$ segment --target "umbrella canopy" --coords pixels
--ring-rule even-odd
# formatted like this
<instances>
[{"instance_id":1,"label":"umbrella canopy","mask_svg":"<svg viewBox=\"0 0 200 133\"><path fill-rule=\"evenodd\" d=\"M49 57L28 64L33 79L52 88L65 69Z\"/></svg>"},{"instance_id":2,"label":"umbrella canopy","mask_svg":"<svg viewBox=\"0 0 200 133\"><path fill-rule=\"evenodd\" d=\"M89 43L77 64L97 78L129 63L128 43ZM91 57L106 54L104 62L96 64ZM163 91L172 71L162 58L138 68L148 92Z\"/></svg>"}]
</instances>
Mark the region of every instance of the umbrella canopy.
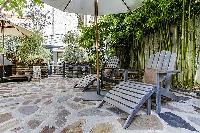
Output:
<instances>
[{"instance_id":1,"label":"umbrella canopy","mask_svg":"<svg viewBox=\"0 0 200 133\"><path fill-rule=\"evenodd\" d=\"M6 35L17 36L31 36L33 33L30 31L22 27L18 26L6 19L2 18L0 18L0 36Z\"/></svg>"},{"instance_id":2,"label":"umbrella canopy","mask_svg":"<svg viewBox=\"0 0 200 133\"><path fill-rule=\"evenodd\" d=\"M91 15L95 16L95 5L94 5L96 0L41 0L45 3L63 11L67 11L67 12L80 14L87 15ZM128 11L133 10L137 8L142 5L143 0L98 0L98 15L104 15L111 14L124 13Z\"/></svg>"},{"instance_id":3,"label":"umbrella canopy","mask_svg":"<svg viewBox=\"0 0 200 133\"><path fill-rule=\"evenodd\" d=\"M100 15L106 15L111 14L124 13L135 9L142 5L143 0L41 0L45 3L63 11L80 14L87 15L91 15L95 16L96 37L96 52L97 76L97 94L100 94L100 89L99 85L100 81L99 76L100 73L99 68L99 33L97 21L98 21L97 17Z\"/></svg>"}]
</instances>

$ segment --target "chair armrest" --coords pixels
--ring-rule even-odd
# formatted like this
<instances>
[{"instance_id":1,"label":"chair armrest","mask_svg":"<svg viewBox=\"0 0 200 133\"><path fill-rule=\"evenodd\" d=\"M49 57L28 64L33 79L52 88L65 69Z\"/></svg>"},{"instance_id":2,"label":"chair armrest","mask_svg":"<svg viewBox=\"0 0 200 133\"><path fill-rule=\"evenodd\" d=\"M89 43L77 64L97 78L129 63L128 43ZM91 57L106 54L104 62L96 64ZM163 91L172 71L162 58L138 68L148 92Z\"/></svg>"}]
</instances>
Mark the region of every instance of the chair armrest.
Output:
<instances>
[{"instance_id":1,"label":"chair armrest","mask_svg":"<svg viewBox=\"0 0 200 133\"><path fill-rule=\"evenodd\" d=\"M175 70L171 71L159 70L161 71L157 71L157 77L158 77L157 81L161 82L165 80L165 77L166 75L171 73L172 74L176 74L181 72L179 70Z\"/></svg>"}]
</instances>

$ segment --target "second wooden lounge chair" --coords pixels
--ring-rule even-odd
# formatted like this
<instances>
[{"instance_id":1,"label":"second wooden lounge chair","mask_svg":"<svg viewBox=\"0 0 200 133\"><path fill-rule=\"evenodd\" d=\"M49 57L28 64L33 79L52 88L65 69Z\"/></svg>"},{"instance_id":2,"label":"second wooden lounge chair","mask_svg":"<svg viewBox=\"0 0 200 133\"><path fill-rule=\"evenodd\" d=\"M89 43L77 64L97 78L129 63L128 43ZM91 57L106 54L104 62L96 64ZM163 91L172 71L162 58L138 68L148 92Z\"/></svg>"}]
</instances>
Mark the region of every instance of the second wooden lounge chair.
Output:
<instances>
[{"instance_id":1,"label":"second wooden lounge chair","mask_svg":"<svg viewBox=\"0 0 200 133\"><path fill-rule=\"evenodd\" d=\"M100 79L103 80L112 81L114 73L115 73L115 71L118 67L119 61L118 57L114 56L115 57L111 57L107 60L105 65L103 66L106 66L101 69L101 75ZM89 86L93 84L94 82L95 80L96 82L97 75L95 74L90 74L88 75L87 75L79 80L78 84L77 84L73 87L78 88L83 88L83 90L87 90Z\"/></svg>"}]
</instances>

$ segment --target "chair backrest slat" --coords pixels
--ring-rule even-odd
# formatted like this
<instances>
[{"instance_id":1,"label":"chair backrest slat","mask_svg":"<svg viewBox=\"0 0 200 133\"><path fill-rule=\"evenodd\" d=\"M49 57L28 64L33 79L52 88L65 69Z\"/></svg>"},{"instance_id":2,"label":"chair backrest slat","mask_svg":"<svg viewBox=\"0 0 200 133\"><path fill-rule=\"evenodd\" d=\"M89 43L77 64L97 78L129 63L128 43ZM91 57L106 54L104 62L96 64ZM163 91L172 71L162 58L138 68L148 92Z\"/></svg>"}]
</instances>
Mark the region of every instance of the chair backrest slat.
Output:
<instances>
[{"instance_id":1,"label":"chair backrest slat","mask_svg":"<svg viewBox=\"0 0 200 133\"><path fill-rule=\"evenodd\" d=\"M117 68L119 63L119 58L115 56L114 57L110 57L107 61L106 63L106 67L111 68Z\"/></svg>"},{"instance_id":2,"label":"chair backrest slat","mask_svg":"<svg viewBox=\"0 0 200 133\"><path fill-rule=\"evenodd\" d=\"M176 58L176 54L174 53L172 53L168 51L162 51L160 52L155 53L157 54L151 55L151 56L148 62L147 63L147 68L149 68L161 70L174 70L175 68Z\"/></svg>"},{"instance_id":3,"label":"chair backrest slat","mask_svg":"<svg viewBox=\"0 0 200 133\"><path fill-rule=\"evenodd\" d=\"M166 52L165 55L165 59L164 57L162 68L159 70L168 70L170 61L172 60L170 60L171 58L171 52Z\"/></svg>"},{"instance_id":4,"label":"chair backrest slat","mask_svg":"<svg viewBox=\"0 0 200 133\"><path fill-rule=\"evenodd\" d=\"M154 55L151 55L148 61L146 66L147 68L151 68L151 67L153 63Z\"/></svg>"},{"instance_id":5,"label":"chair backrest slat","mask_svg":"<svg viewBox=\"0 0 200 133\"><path fill-rule=\"evenodd\" d=\"M158 64L160 53L156 53L154 56L153 61L151 67L151 68L156 69Z\"/></svg>"},{"instance_id":6,"label":"chair backrest slat","mask_svg":"<svg viewBox=\"0 0 200 133\"><path fill-rule=\"evenodd\" d=\"M163 63L165 59L165 55L166 55L165 51L160 51L162 52L158 53L159 55L157 65L158 66L154 69L162 70L163 66Z\"/></svg>"},{"instance_id":7,"label":"chair backrest slat","mask_svg":"<svg viewBox=\"0 0 200 133\"><path fill-rule=\"evenodd\" d=\"M168 70L172 71L175 70L176 62L176 53L172 53L170 61Z\"/></svg>"}]
</instances>

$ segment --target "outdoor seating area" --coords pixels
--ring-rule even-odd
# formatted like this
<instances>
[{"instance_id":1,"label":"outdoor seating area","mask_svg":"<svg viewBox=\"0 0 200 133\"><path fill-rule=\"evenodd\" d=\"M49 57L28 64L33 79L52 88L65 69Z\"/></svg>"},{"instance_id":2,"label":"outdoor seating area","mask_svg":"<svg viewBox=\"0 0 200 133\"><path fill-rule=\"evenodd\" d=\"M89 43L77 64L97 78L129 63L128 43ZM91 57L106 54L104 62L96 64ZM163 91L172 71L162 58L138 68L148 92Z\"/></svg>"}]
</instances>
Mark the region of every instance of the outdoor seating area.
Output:
<instances>
[{"instance_id":1,"label":"outdoor seating area","mask_svg":"<svg viewBox=\"0 0 200 133\"><path fill-rule=\"evenodd\" d=\"M156 107L154 99L152 97L152 110L151 115L146 115L146 105L141 107L141 109L137 114L126 130L122 128L129 114L108 104L104 104L101 108L97 108L102 101L84 101L80 98L84 94L81 89L72 87L78 82L79 78L75 78L49 77L41 80L40 82L21 82L19 83L15 82L1 83L0 86L1 90L0 95L1 95L0 102L1 109L0 116L0 132L68 132L75 132L73 133L82 132L104 132L108 133L113 132L125 132L130 133L134 132L139 133L144 132L148 133L153 132L181 132L186 133L199 131L200 127L199 121L200 121L199 113L200 109L200 102L198 97L191 93L175 92L176 96L183 97L183 100L178 102L166 99L162 99L162 111L159 115L155 113Z\"/></svg>"},{"instance_id":2,"label":"outdoor seating area","mask_svg":"<svg viewBox=\"0 0 200 133\"><path fill-rule=\"evenodd\" d=\"M90 1L74 0L19 0L15 1L3 0L0 3L0 133L196 133L200 132L200 10L200 0L175 0L171 1L161 0L94 0Z\"/></svg>"}]
</instances>

